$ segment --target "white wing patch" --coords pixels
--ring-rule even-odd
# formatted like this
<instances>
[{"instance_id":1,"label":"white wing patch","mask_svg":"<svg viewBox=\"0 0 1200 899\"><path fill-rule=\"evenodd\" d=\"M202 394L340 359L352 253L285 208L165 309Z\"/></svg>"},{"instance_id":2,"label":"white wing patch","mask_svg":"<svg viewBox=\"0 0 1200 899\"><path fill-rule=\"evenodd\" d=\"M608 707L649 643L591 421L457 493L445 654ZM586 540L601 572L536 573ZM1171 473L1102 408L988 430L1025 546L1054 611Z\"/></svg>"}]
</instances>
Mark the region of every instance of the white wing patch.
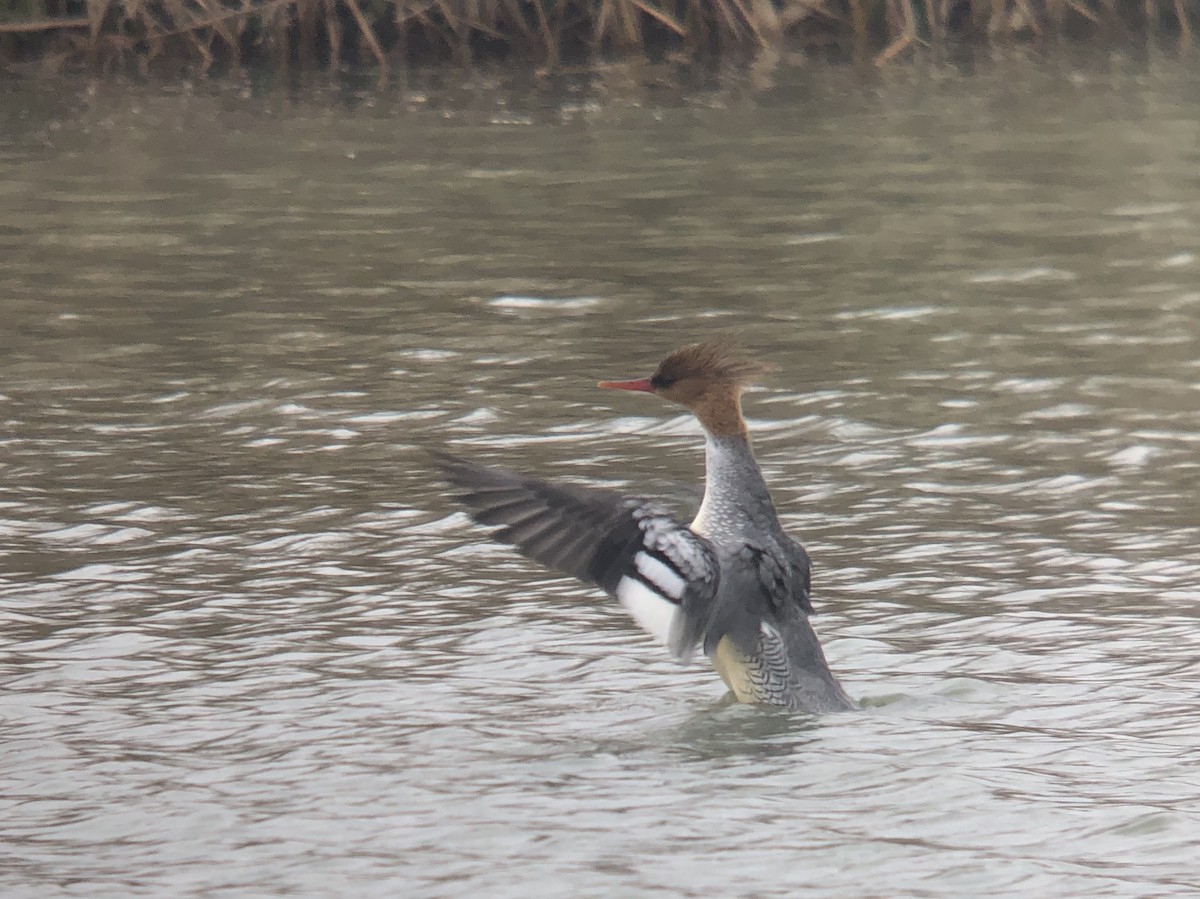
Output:
<instances>
[{"instance_id":1,"label":"white wing patch","mask_svg":"<svg viewBox=\"0 0 1200 899\"><path fill-rule=\"evenodd\" d=\"M622 606L628 611L639 625L657 639L669 646L680 626L679 619L681 612L679 605L636 578L626 575L618 583L615 593Z\"/></svg>"},{"instance_id":2,"label":"white wing patch","mask_svg":"<svg viewBox=\"0 0 1200 899\"><path fill-rule=\"evenodd\" d=\"M669 566L658 559L645 552L638 552L634 558L635 566L640 574L656 589L670 599L677 601L682 598L686 585L685 581L681 575Z\"/></svg>"}]
</instances>

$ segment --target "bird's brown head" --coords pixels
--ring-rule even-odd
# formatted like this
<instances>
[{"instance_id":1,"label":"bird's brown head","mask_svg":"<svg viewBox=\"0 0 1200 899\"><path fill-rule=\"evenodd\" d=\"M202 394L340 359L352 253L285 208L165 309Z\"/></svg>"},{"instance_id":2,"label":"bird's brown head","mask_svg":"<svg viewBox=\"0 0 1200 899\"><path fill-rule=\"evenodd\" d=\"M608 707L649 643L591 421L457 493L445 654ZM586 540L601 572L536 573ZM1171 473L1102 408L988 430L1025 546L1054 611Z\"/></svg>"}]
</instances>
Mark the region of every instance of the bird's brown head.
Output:
<instances>
[{"instance_id":1,"label":"bird's brown head","mask_svg":"<svg viewBox=\"0 0 1200 899\"><path fill-rule=\"evenodd\" d=\"M683 405L691 410L710 434L745 434L746 430L740 409L740 392L770 367L746 357L722 342L703 342L682 347L664 358L649 378L624 381L601 381L600 387L653 393L669 401Z\"/></svg>"}]
</instances>

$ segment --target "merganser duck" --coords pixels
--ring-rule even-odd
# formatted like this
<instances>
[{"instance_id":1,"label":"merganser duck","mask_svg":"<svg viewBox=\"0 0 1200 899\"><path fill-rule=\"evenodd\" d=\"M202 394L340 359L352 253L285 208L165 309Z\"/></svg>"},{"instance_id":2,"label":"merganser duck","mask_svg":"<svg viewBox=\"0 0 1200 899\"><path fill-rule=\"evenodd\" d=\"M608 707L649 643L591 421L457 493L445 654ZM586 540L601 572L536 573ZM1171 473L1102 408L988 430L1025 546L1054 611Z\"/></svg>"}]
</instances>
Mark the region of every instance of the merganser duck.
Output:
<instances>
[{"instance_id":1,"label":"merganser duck","mask_svg":"<svg viewBox=\"0 0 1200 899\"><path fill-rule=\"evenodd\" d=\"M741 391L766 367L738 355L723 344L710 342L685 346L668 355L649 378L599 382L598 387L654 394L691 410L706 432L706 477L703 501L693 523L684 527L661 505L605 490L552 482L463 460L445 453L435 453L449 481L466 492L462 498L477 523L502 527L492 535L542 564L596 585L617 599L643 628L663 642L683 662L700 645L731 692L741 702L775 705L816 714L857 708L830 670L810 622L810 559L804 548L785 533L752 450L741 408Z\"/></svg>"}]
</instances>

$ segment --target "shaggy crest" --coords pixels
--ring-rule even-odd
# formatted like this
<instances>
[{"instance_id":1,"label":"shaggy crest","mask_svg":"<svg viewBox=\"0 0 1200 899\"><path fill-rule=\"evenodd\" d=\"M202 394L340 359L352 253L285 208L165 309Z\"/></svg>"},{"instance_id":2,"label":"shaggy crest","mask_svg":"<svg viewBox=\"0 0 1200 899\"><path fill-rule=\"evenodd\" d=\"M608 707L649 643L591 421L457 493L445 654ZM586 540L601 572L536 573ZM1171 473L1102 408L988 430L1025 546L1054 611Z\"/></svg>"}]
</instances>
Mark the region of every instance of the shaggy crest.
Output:
<instances>
[{"instance_id":1,"label":"shaggy crest","mask_svg":"<svg viewBox=\"0 0 1200 899\"><path fill-rule=\"evenodd\" d=\"M771 370L769 365L747 358L729 344L717 341L707 341L685 346L673 352L661 362L650 380L655 389L665 389L680 381L693 378L738 387L746 386L758 376Z\"/></svg>"}]
</instances>

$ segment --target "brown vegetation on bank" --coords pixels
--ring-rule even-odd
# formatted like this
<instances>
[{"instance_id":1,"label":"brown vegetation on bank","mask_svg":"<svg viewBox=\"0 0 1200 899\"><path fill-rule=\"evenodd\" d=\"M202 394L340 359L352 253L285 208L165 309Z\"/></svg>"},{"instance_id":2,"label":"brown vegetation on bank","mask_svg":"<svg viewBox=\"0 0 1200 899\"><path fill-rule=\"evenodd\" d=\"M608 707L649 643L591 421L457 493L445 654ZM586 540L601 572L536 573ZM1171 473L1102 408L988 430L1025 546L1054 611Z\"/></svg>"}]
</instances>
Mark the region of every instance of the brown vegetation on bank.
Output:
<instances>
[{"instance_id":1,"label":"brown vegetation on bank","mask_svg":"<svg viewBox=\"0 0 1200 899\"><path fill-rule=\"evenodd\" d=\"M47 70L84 66L102 71L207 71L273 63L283 69L306 69L370 63L385 71L391 66L441 59L465 63L484 58L520 59L545 69L615 55L703 57L731 49L818 47L883 64L906 52L951 41L986 42L1036 41L1051 38L1111 39L1128 34L1147 40L1169 35L1189 44L1200 21L1194 0L0 0L0 65L10 68L33 63Z\"/></svg>"}]
</instances>

